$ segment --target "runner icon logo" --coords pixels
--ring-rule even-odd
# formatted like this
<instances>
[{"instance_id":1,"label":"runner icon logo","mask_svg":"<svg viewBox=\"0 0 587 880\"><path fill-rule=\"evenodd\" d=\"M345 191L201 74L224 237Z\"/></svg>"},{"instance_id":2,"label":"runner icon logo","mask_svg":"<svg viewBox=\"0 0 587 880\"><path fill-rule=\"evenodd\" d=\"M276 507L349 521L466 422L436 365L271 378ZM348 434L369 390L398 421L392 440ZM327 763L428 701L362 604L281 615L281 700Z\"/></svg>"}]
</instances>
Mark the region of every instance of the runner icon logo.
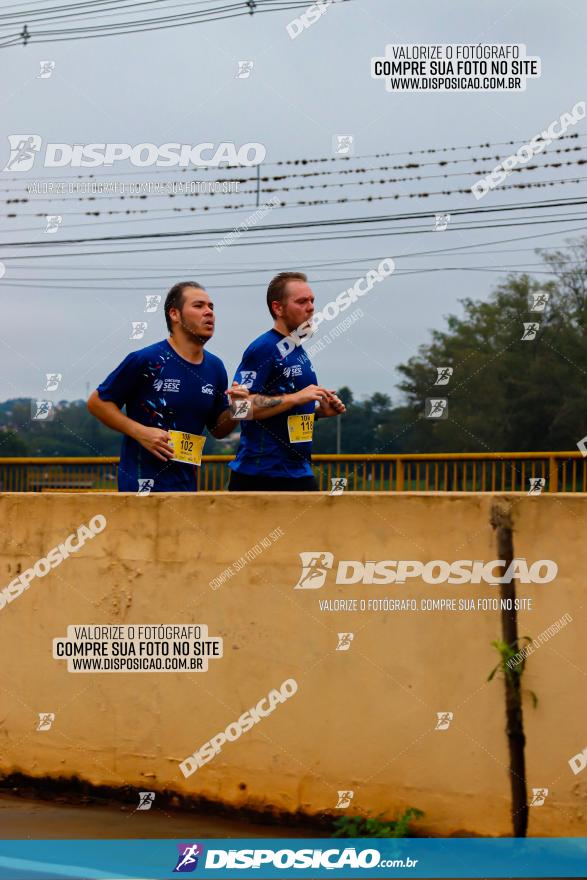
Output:
<instances>
[{"instance_id":1,"label":"runner icon logo","mask_svg":"<svg viewBox=\"0 0 587 880\"><path fill-rule=\"evenodd\" d=\"M351 646L351 642L354 638L354 633L338 633L338 642L336 650L339 651L348 651Z\"/></svg>"},{"instance_id":2,"label":"runner icon logo","mask_svg":"<svg viewBox=\"0 0 587 880\"><path fill-rule=\"evenodd\" d=\"M436 214L435 217L434 231L445 231L447 228L450 221L450 213L443 213L439 214Z\"/></svg>"},{"instance_id":3,"label":"runner icon logo","mask_svg":"<svg viewBox=\"0 0 587 880\"><path fill-rule=\"evenodd\" d=\"M537 334L540 327L540 324L536 322L523 322L524 331L520 341L531 341L535 339Z\"/></svg>"},{"instance_id":4,"label":"runner icon logo","mask_svg":"<svg viewBox=\"0 0 587 880\"><path fill-rule=\"evenodd\" d=\"M541 494L546 484L546 479L542 477L528 477L530 486L528 493L528 495L537 495Z\"/></svg>"},{"instance_id":5,"label":"runner icon logo","mask_svg":"<svg viewBox=\"0 0 587 880\"><path fill-rule=\"evenodd\" d=\"M132 322L132 327L129 339L140 339L144 337L145 331L147 328L147 322Z\"/></svg>"},{"instance_id":6,"label":"runner icon logo","mask_svg":"<svg viewBox=\"0 0 587 880\"><path fill-rule=\"evenodd\" d=\"M52 60L40 61L40 71L36 78L50 78L55 68L55 61Z\"/></svg>"},{"instance_id":7,"label":"runner icon logo","mask_svg":"<svg viewBox=\"0 0 587 880\"><path fill-rule=\"evenodd\" d=\"M194 843L190 844L176 844L179 852L178 860L173 872L193 872L197 867L199 858L203 855L203 847L199 844Z\"/></svg>"},{"instance_id":8,"label":"runner icon logo","mask_svg":"<svg viewBox=\"0 0 587 880\"><path fill-rule=\"evenodd\" d=\"M431 419L448 419L448 399L426 398L425 403L425 417Z\"/></svg>"},{"instance_id":9,"label":"runner icon logo","mask_svg":"<svg viewBox=\"0 0 587 880\"><path fill-rule=\"evenodd\" d=\"M251 388L255 380L257 375L256 371L241 371L240 374L241 380L241 384L245 387L249 389Z\"/></svg>"},{"instance_id":10,"label":"runner icon logo","mask_svg":"<svg viewBox=\"0 0 587 880\"><path fill-rule=\"evenodd\" d=\"M548 796L549 790L548 788L532 788L533 795L529 806L542 806L545 802L546 797Z\"/></svg>"},{"instance_id":11,"label":"runner icon logo","mask_svg":"<svg viewBox=\"0 0 587 880\"><path fill-rule=\"evenodd\" d=\"M333 153L339 155L353 155L354 151L353 147L354 143L354 135L335 135L333 138Z\"/></svg>"},{"instance_id":12,"label":"runner icon logo","mask_svg":"<svg viewBox=\"0 0 587 880\"><path fill-rule=\"evenodd\" d=\"M62 373L46 373L46 380L45 391L53 391L58 390L59 385L62 379Z\"/></svg>"},{"instance_id":13,"label":"runner icon logo","mask_svg":"<svg viewBox=\"0 0 587 880\"><path fill-rule=\"evenodd\" d=\"M238 68L237 72L236 77L242 79L249 78L251 73L254 66L254 61L250 60L242 60L238 62Z\"/></svg>"},{"instance_id":14,"label":"runner icon logo","mask_svg":"<svg viewBox=\"0 0 587 880\"><path fill-rule=\"evenodd\" d=\"M36 731L46 731L51 729L52 724L55 719L55 713L39 713L39 722Z\"/></svg>"},{"instance_id":15,"label":"runner icon logo","mask_svg":"<svg viewBox=\"0 0 587 880\"><path fill-rule=\"evenodd\" d=\"M529 310L533 312L543 312L545 309L550 297L550 294L546 292L542 292L538 293L531 293L529 296Z\"/></svg>"},{"instance_id":16,"label":"runner icon logo","mask_svg":"<svg viewBox=\"0 0 587 880\"><path fill-rule=\"evenodd\" d=\"M34 163L36 156L40 149L42 141L41 136L37 135L8 135L10 150L10 156L6 165L2 171L14 170L15 169L20 172L30 170Z\"/></svg>"},{"instance_id":17,"label":"runner icon logo","mask_svg":"<svg viewBox=\"0 0 587 880\"><path fill-rule=\"evenodd\" d=\"M61 215L46 215L46 228L44 229L44 233L55 234L60 227L63 219Z\"/></svg>"},{"instance_id":18,"label":"runner icon logo","mask_svg":"<svg viewBox=\"0 0 587 880\"><path fill-rule=\"evenodd\" d=\"M329 552L302 552L300 555L302 566L302 571L299 580L293 589L318 589L324 585L326 578L327 570L332 568L334 560L333 554Z\"/></svg>"},{"instance_id":19,"label":"runner icon logo","mask_svg":"<svg viewBox=\"0 0 587 880\"><path fill-rule=\"evenodd\" d=\"M140 811L150 810L153 803L155 799L155 793L151 791L146 792L139 792L139 803L136 809Z\"/></svg>"},{"instance_id":20,"label":"runner icon logo","mask_svg":"<svg viewBox=\"0 0 587 880\"><path fill-rule=\"evenodd\" d=\"M33 420L52 420L55 414L53 402L48 400L31 400L31 415Z\"/></svg>"},{"instance_id":21,"label":"runner icon logo","mask_svg":"<svg viewBox=\"0 0 587 880\"><path fill-rule=\"evenodd\" d=\"M345 809L349 806L354 795L354 791L350 790L345 791L338 791L338 801L335 808L338 809Z\"/></svg>"},{"instance_id":22,"label":"runner icon logo","mask_svg":"<svg viewBox=\"0 0 587 880\"><path fill-rule=\"evenodd\" d=\"M452 712L437 712L437 722L435 730L447 730L449 727L454 716Z\"/></svg>"},{"instance_id":23,"label":"runner icon logo","mask_svg":"<svg viewBox=\"0 0 587 880\"><path fill-rule=\"evenodd\" d=\"M231 414L234 419L246 419L250 417L251 407L251 401L247 399L235 401L230 405Z\"/></svg>"},{"instance_id":24,"label":"runner icon logo","mask_svg":"<svg viewBox=\"0 0 587 880\"><path fill-rule=\"evenodd\" d=\"M433 385L447 385L449 382L453 374L454 368L450 367L437 367L437 378Z\"/></svg>"}]
</instances>

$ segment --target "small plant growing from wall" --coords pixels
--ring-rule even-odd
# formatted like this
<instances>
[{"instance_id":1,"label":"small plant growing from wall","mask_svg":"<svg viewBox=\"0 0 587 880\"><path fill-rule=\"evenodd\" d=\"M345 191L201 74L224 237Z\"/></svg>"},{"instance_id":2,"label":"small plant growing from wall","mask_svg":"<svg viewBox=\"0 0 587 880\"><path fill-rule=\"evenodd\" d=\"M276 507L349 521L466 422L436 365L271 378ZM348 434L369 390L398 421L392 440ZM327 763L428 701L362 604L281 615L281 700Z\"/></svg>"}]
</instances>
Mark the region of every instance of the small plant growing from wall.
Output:
<instances>
[{"instance_id":1,"label":"small plant growing from wall","mask_svg":"<svg viewBox=\"0 0 587 880\"><path fill-rule=\"evenodd\" d=\"M331 837L340 837L361 838L365 837L386 838L401 838L410 836L410 824L414 819L418 819L424 816L423 812L417 808L409 807L395 820L383 820L384 812L374 817L366 816L343 816L334 821L335 830Z\"/></svg>"}]
</instances>

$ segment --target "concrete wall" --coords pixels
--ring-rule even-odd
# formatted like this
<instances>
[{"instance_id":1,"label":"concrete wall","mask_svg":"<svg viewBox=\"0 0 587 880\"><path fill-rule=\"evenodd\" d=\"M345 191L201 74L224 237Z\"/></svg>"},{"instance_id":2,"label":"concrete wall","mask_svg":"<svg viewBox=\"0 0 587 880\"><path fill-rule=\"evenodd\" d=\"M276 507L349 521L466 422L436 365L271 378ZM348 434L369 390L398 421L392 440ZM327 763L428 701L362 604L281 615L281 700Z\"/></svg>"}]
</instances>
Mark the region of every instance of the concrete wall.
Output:
<instances>
[{"instance_id":1,"label":"concrete wall","mask_svg":"<svg viewBox=\"0 0 587 880\"><path fill-rule=\"evenodd\" d=\"M500 635L500 611L326 612L319 609L321 598L449 598L497 596L498 588L487 585L427 585L418 579L404 585L335 585L332 571L321 590L293 590L300 574L300 551L331 551L337 559L489 560L498 557L490 517L495 497L488 494L346 493L342 496L229 494L204 495L26 494L0 494L0 589L97 513L107 517L106 529L0 610L1 772L55 777L75 774L95 784L167 788L229 804L311 814L335 808L338 790L354 789L354 804L347 812L396 813L411 805L426 811L419 826L435 833L510 834L511 828L503 681L486 679L499 657L489 643ZM520 634L534 637L567 612L574 621L529 658L523 684L538 694L538 708L524 698L529 787L550 788L545 806L530 809L530 834L583 835L587 776L573 776L567 760L587 745L587 709L584 702L587 642L583 635L585 542L578 539L587 520L587 495L510 495L516 557L555 559L560 573L552 584L518 586L519 595L534 597L534 610L519 612ZM224 658L211 661L207 672L68 673L64 662L52 659L52 638L65 635L68 624L121 624L199 623L224 640ZM186 780L177 765L289 677L299 683L296 694ZM215 590L208 583L278 527L285 534ZM50 731L36 731L39 711L57 714ZM351 631L355 635L349 651L336 651L337 633ZM435 730L437 711L454 712L449 730Z\"/></svg>"}]
</instances>

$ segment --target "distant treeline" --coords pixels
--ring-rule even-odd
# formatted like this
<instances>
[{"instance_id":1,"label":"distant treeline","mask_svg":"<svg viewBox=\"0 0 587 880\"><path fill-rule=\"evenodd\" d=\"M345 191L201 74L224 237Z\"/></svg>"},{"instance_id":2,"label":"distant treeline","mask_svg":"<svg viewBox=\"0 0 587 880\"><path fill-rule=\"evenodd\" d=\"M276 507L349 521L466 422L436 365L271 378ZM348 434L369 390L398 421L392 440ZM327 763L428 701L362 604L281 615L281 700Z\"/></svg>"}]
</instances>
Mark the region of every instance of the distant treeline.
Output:
<instances>
[{"instance_id":1,"label":"distant treeline","mask_svg":"<svg viewBox=\"0 0 587 880\"><path fill-rule=\"evenodd\" d=\"M564 250L542 254L549 280L539 281L526 274L509 276L485 301L462 299L462 315L448 315L445 330L431 330L431 339L410 360L398 367L403 379L394 391L395 403L390 394L378 392L365 399L355 399L349 386L337 390L349 410L341 419L341 452L351 453L572 450L587 431L587 239L569 244ZM119 454L120 436L101 425L89 414L83 401L59 402L53 421L32 421L29 399L13 399L0 404L0 456L107 456ZM314 452L336 453L336 418L318 422L314 434ZM237 441L219 442L209 436L205 453L232 452ZM446 418L427 418L430 400L447 399ZM436 384L441 369L447 378L449 384ZM344 335L335 344L345 345Z\"/></svg>"}]
</instances>

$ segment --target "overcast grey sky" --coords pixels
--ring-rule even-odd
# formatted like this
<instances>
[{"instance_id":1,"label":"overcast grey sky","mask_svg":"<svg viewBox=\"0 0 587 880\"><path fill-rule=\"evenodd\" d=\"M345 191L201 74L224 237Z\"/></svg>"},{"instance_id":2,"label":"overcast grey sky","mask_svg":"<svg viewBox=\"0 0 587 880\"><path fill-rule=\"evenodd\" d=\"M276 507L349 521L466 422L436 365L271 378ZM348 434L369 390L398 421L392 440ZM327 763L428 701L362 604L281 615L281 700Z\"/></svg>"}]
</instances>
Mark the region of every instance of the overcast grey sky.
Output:
<instances>
[{"instance_id":1,"label":"overcast grey sky","mask_svg":"<svg viewBox=\"0 0 587 880\"><path fill-rule=\"evenodd\" d=\"M139 34L4 49L0 51L1 111L0 168L9 160L8 134L38 133L45 143L144 143L260 142L267 150L263 175L304 170L270 164L289 159L333 157L332 136L351 133L356 156L348 161L307 166L308 171L406 164L408 155L376 159L373 154L516 141L523 144L587 96L585 52L587 9L583 0L527 0L474 3L463 0L354 0L329 7L322 18L292 41L285 27L300 11L285 11ZM478 203L468 194L273 209L260 224L427 212L424 218L351 227L363 237L337 240L331 229L315 231L297 243L256 244L251 232L220 252L196 238L140 244L141 252L116 254L130 245L94 247L107 253L90 257L87 246L57 247L58 240L111 235L230 228L242 222L255 208L190 214L170 212L169 208L194 204L255 204L250 183L231 196L89 202L72 199L6 205L5 198L23 197L25 184L88 172L41 168L38 162L29 173L0 173L3 203L0 256L7 268L0 287L3 320L0 330L0 399L41 394L46 371L63 373L61 398L85 397L128 352L165 336L162 312L145 316L145 293L165 293L174 281L190 278L205 284L216 302L217 331L208 348L223 358L230 376L247 344L271 325L264 300L267 283L278 270L295 268L307 271L320 307L385 257L394 258L397 272L358 303L366 315L313 360L320 382L333 387L350 386L358 395L382 390L398 401L396 364L408 359L465 295L484 299L509 268L541 267L533 247L556 247L586 225L581 207L526 212L538 219L575 215L573 222L530 225L522 213L511 215L521 224L507 229L473 229L482 219L474 214L450 222L447 231L433 231L435 212L585 196L585 183L519 191L498 188ZM383 55L386 43L525 43L529 55L541 57L543 74L520 93L391 93L369 74L371 57ZM472 156L491 156L481 166L489 170L513 148L501 146L413 157L418 162L460 157L468 162L441 167L434 163L416 171L386 170L283 181L289 186L435 174L425 180L279 193L284 200L392 195L472 186ZM128 164L95 170L99 180L210 180L223 174L137 171ZM581 165L511 175L505 183L581 176ZM104 209L149 208L143 219L136 217L83 217L74 212ZM47 236L38 213L61 214L64 222L55 236ZM51 241L52 258L10 243ZM484 253L412 254L478 244ZM131 321L149 322L143 340L129 340ZM51 78L37 78L40 60L56 62ZM249 78L236 77L238 61L255 62ZM582 139L554 143L552 147L584 144L585 121L575 127ZM28 0L11 0L0 11L25 8ZM562 154L541 156L538 162L555 161ZM437 177L444 171L461 176Z\"/></svg>"}]
</instances>

